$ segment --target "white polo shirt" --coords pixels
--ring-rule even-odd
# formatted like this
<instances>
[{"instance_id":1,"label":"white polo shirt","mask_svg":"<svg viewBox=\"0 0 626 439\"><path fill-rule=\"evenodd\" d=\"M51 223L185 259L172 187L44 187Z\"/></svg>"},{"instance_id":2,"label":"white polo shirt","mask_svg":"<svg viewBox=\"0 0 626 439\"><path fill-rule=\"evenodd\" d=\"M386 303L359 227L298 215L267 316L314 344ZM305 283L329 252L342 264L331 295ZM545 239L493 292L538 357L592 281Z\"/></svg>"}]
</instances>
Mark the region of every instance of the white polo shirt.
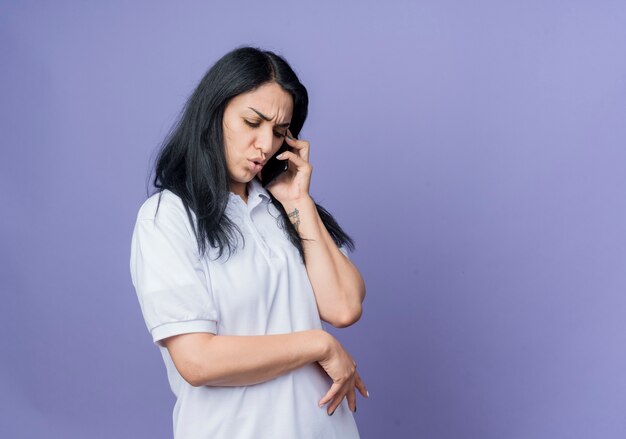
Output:
<instances>
[{"instance_id":1,"label":"white polo shirt","mask_svg":"<svg viewBox=\"0 0 626 439\"><path fill-rule=\"evenodd\" d=\"M163 191L158 212L155 216L159 193L155 194L146 200L139 209L131 243L130 272L146 325L164 360L170 386L177 399L173 412L174 439L283 439L331 438L344 439L359 438L357 426L345 398L332 416L327 415L327 406L320 408L318 402L330 388L332 381L315 362L263 383L247 386L191 386L179 374L161 340L172 335L196 332L208 332L220 335L268 335L322 328L312 287L298 252L277 223L279 212L271 202L267 192L255 177L248 185L248 204L231 192L226 213L241 229L245 241L231 256L226 262L228 250L219 260L215 260L216 250L211 248L210 258L200 258L192 229L180 198L168 190Z\"/></svg>"}]
</instances>

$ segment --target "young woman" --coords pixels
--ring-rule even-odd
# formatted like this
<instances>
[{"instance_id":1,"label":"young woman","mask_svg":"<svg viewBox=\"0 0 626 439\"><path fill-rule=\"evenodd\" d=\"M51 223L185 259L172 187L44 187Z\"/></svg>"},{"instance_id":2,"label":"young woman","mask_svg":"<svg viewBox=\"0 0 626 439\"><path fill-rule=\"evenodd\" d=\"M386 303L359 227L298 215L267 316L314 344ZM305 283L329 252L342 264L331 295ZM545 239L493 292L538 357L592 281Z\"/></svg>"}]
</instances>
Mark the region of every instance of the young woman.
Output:
<instances>
[{"instance_id":1,"label":"young woman","mask_svg":"<svg viewBox=\"0 0 626 439\"><path fill-rule=\"evenodd\" d=\"M353 249L353 242L328 212L314 202L308 192L312 170L309 160L310 143L297 137L307 117L308 93L286 61L272 52L243 46L226 54L209 69L187 102L179 120L165 140L157 158L153 193L140 207L132 237L130 266L132 279L147 327L165 362L170 385L177 399L173 414L174 434L176 439L235 438L359 438L353 414L356 410L356 392L369 396L352 357L332 335L322 329L322 319L335 327L346 327L360 319L365 291L363 278L347 256L346 248ZM289 149L277 158L288 162L288 170L263 187L263 168L285 141Z\"/></svg>"}]
</instances>

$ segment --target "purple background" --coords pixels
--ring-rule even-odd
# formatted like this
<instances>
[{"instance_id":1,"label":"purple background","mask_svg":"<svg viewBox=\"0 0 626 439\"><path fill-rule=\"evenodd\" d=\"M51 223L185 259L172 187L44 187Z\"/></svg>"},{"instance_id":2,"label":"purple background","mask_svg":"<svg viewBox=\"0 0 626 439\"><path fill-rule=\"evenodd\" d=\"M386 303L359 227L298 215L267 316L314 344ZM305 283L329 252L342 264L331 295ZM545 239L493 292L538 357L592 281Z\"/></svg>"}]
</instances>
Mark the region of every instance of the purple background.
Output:
<instances>
[{"instance_id":1,"label":"purple background","mask_svg":"<svg viewBox=\"0 0 626 439\"><path fill-rule=\"evenodd\" d=\"M3 154L0 160L1 208L2 350L0 392L0 436L4 438L170 438L173 402L162 360L145 327L129 274L130 239L137 209L144 199L149 162L191 90L214 61L237 45L252 44L285 55L311 93L310 116L300 136L311 141L312 193L356 239L357 251L351 255L367 282L363 318L351 328L332 331L355 357L372 398L358 398L357 422L363 438L625 438L626 426L626 5L620 1L428 1L338 5L337 2L161 2L4 2L0 7L0 127Z\"/></svg>"}]
</instances>

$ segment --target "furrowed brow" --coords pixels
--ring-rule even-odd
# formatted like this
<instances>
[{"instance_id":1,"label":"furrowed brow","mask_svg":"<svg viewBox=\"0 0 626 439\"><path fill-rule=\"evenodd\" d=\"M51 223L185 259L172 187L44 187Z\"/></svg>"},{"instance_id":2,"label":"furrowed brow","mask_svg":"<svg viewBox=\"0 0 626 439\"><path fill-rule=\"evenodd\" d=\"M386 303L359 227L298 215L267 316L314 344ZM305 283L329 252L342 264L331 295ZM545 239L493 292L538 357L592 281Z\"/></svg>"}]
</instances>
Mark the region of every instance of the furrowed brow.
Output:
<instances>
[{"instance_id":1,"label":"furrowed brow","mask_svg":"<svg viewBox=\"0 0 626 439\"><path fill-rule=\"evenodd\" d=\"M251 107L247 107L249 108L259 115L261 118L267 121L271 121L273 119L263 114L257 110ZM286 123L276 124L276 126L281 127L288 127L290 124L290 122L284 122Z\"/></svg>"}]
</instances>

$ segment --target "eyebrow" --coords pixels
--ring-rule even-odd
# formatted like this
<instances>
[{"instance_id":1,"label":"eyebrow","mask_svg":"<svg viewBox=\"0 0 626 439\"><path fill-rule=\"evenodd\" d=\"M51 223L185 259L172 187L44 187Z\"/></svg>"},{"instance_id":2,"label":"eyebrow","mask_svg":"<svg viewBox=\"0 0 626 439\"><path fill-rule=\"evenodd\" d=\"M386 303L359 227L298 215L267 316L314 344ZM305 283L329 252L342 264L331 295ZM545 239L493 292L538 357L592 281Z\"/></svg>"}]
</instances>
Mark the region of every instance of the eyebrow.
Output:
<instances>
[{"instance_id":1,"label":"eyebrow","mask_svg":"<svg viewBox=\"0 0 626 439\"><path fill-rule=\"evenodd\" d=\"M271 118L267 116L264 115L257 110L251 107L247 107L249 108L259 115L262 118L267 121L271 121ZM286 123L276 124L276 126L281 127L288 127L290 124L290 122L284 122Z\"/></svg>"}]
</instances>

